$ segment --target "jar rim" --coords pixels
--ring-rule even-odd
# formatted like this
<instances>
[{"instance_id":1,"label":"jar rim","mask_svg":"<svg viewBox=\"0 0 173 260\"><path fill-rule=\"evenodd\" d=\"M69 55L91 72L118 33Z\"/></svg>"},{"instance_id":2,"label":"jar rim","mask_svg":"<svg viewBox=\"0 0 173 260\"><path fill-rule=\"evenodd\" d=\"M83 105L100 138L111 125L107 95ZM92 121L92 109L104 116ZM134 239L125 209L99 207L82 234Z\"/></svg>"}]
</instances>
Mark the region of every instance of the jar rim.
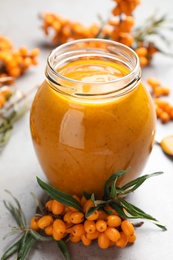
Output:
<instances>
[{"instance_id":1,"label":"jar rim","mask_svg":"<svg viewBox=\"0 0 173 260\"><path fill-rule=\"evenodd\" d=\"M66 59L67 61L75 55L79 55L77 56L83 55L87 56L93 51L97 52L97 55L102 55L105 53L106 57L110 58L110 57L114 58L119 62L121 62L126 65L129 69L129 73L115 79L109 81L103 82L99 82L99 85L103 86L113 84L119 86L112 92L122 94L121 92L127 92L135 87L141 78L141 70L138 55L129 47L121 43L114 41L105 39L87 38L83 39L70 41L59 46L50 52L47 59L47 65L45 74L48 80L53 84L54 88L58 87L62 87L61 91L63 92L65 89L69 88L69 84L65 85L67 81L71 83L70 90L76 92L76 85L81 83L87 85L98 85L97 81L91 82L93 81L87 82L88 81L83 82L75 79L69 78L57 71L57 63L60 64ZM89 51L84 47L76 49L75 50L74 46L79 46L86 43L86 46L91 44ZM96 43L102 44L108 48L102 49L99 47L91 47ZM56 80L60 78L60 83ZM81 95L78 92L77 96ZM93 96L94 92L93 94L88 94ZM124 82L124 84L121 83Z\"/></svg>"}]
</instances>

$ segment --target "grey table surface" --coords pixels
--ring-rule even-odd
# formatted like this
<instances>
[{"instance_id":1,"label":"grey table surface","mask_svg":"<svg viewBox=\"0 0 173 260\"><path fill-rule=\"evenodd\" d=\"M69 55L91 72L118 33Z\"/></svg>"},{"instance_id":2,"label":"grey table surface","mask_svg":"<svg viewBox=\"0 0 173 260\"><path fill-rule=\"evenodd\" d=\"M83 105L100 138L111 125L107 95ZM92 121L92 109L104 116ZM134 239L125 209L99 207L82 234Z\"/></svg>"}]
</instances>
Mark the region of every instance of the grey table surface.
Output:
<instances>
[{"instance_id":1,"label":"grey table surface","mask_svg":"<svg viewBox=\"0 0 173 260\"><path fill-rule=\"evenodd\" d=\"M166 225L168 230L164 233L160 229L148 222L136 231L137 235L137 240L134 245L123 249L114 248L112 247L106 250L99 249L96 243L88 247L84 247L81 243L68 245L72 258L76 260L88 259L93 260L101 259L132 260L169 260L173 259L173 188L173 161L164 154L158 145L154 145L152 153L142 174L146 174L158 171L163 171L164 175L150 179L137 190L131 197L131 202L150 214ZM45 11L55 12L65 17L87 24L97 21L97 15L100 14L105 20L108 16L113 4L112 0L66 0L60 1L56 0L22 0L0 0L0 34L9 37L16 48L24 45L31 49L37 47L41 49L41 53L39 57L39 63L37 67L33 67L21 78L16 81L15 85L25 92L43 81L47 55L51 50L50 39L45 37L41 28L41 22L38 15ZM32 192L39 197L43 194L36 182L36 176L46 180L37 160L31 139L29 125L29 110L22 119L15 124L12 135L9 142L6 146L0 153L0 257L14 239L14 236L3 240L3 236L10 231L10 225L14 226L15 222L3 205L3 200L11 200L5 189L10 190L20 201L28 220L33 216L35 209L35 203L30 193ZM157 54L154 59L151 66L143 69L143 83L150 76L156 77L165 85L171 88L172 92L168 99L173 105L173 80L172 76L173 70L173 59ZM171 10L173 10L173 0L160 1L154 0L143 0L141 5L135 10L135 15L137 23L142 23L146 17L156 11L161 14L167 13L171 15ZM28 258L32 260L51 259L64 259L54 243L38 243ZM163 125L157 121L157 134L163 137L167 135L173 134L173 122Z\"/></svg>"}]
</instances>

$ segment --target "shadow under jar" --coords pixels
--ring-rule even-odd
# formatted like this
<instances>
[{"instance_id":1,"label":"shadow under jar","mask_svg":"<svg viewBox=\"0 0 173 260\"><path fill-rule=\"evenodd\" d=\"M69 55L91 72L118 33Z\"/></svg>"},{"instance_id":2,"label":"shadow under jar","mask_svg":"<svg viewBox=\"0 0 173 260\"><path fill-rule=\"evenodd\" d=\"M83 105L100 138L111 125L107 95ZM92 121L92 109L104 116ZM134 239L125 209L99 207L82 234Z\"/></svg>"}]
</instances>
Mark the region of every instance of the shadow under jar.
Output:
<instances>
[{"instance_id":1,"label":"shadow under jar","mask_svg":"<svg viewBox=\"0 0 173 260\"><path fill-rule=\"evenodd\" d=\"M148 92L141 82L141 71L138 58L133 50L119 43L100 39L84 39L70 42L60 46L53 50L48 57L46 69L45 73L46 79L40 87L34 99L31 110L30 117L30 125L32 138L37 156L41 166L50 183L62 191L72 194L81 195L83 191L90 193L94 193L100 199L103 194L103 186L108 177L119 170L124 170L130 167L129 172L120 180L119 184L121 185L140 175L152 149L155 131L155 112L152 100Z\"/></svg>"}]
</instances>

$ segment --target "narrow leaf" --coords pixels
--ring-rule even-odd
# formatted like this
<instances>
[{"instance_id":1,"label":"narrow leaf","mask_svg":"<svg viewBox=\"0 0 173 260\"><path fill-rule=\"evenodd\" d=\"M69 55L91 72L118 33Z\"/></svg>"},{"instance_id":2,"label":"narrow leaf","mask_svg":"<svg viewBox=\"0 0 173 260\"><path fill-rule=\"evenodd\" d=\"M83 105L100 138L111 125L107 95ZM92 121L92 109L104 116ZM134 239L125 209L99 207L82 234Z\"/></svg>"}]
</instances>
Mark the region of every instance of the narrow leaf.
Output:
<instances>
[{"instance_id":1,"label":"narrow leaf","mask_svg":"<svg viewBox=\"0 0 173 260\"><path fill-rule=\"evenodd\" d=\"M102 206L100 205L99 205L95 207L92 207L86 212L85 217L86 219L88 217L98 209Z\"/></svg>"},{"instance_id":2,"label":"narrow leaf","mask_svg":"<svg viewBox=\"0 0 173 260\"><path fill-rule=\"evenodd\" d=\"M119 199L121 206L127 210L127 212L131 214L131 218L138 218L145 219L150 221L159 227L163 230L167 230L165 226L158 222L158 220L154 218L150 215L146 213L137 207L123 199Z\"/></svg>"},{"instance_id":3,"label":"narrow leaf","mask_svg":"<svg viewBox=\"0 0 173 260\"><path fill-rule=\"evenodd\" d=\"M1 260L5 260L8 259L8 258L19 250L21 244L22 238L20 239L9 248L8 248L1 258Z\"/></svg>"},{"instance_id":4,"label":"narrow leaf","mask_svg":"<svg viewBox=\"0 0 173 260\"><path fill-rule=\"evenodd\" d=\"M37 177L37 179L38 183L43 190L52 198L67 206L73 207L74 208L78 210L78 211L82 211L82 209L80 203L74 198L70 195L60 191L52 186L51 186L47 184Z\"/></svg>"},{"instance_id":5,"label":"narrow leaf","mask_svg":"<svg viewBox=\"0 0 173 260\"><path fill-rule=\"evenodd\" d=\"M35 239L31 236L29 236L25 243L25 245L20 255L20 251L19 250L20 257L16 258L19 260L26 260L27 257L32 247L36 241L36 239Z\"/></svg>"},{"instance_id":6,"label":"narrow leaf","mask_svg":"<svg viewBox=\"0 0 173 260\"><path fill-rule=\"evenodd\" d=\"M45 242L50 241L52 241L52 237L48 237L40 235L37 231L31 229L29 232L33 238L34 238L39 241Z\"/></svg>"},{"instance_id":7,"label":"narrow leaf","mask_svg":"<svg viewBox=\"0 0 173 260\"><path fill-rule=\"evenodd\" d=\"M63 241L65 240L60 240L55 242L57 243L57 244L59 248L64 256L66 260L70 260L70 255L69 255L67 247L65 242Z\"/></svg>"},{"instance_id":8,"label":"narrow leaf","mask_svg":"<svg viewBox=\"0 0 173 260\"><path fill-rule=\"evenodd\" d=\"M121 177L127 172L128 172L128 168L127 170L121 170L117 172L110 176L106 182L105 181L104 190L104 196L107 195L105 196L109 196L109 188L111 183L117 179Z\"/></svg>"},{"instance_id":9,"label":"narrow leaf","mask_svg":"<svg viewBox=\"0 0 173 260\"><path fill-rule=\"evenodd\" d=\"M132 192L138 188L144 181L151 177L157 176L163 174L163 172L156 172L151 174L145 175L144 175L133 180L129 182L120 188L126 191L125 193L127 194L128 193ZM128 188L133 187L130 189ZM127 190L128 189L130 190Z\"/></svg>"}]
</instances>

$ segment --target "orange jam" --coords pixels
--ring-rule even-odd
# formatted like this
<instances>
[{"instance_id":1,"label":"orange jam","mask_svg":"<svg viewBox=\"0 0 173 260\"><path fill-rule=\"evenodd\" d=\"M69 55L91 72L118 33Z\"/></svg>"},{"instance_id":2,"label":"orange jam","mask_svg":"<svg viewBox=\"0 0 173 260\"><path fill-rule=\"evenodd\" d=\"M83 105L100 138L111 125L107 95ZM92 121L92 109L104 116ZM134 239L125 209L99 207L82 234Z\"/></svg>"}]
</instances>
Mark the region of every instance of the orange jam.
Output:
<instances>
[{"instance_id":1,"label":"orange jam","mask_svg":"<svg viewBox=\"0 0 173 260\"><path fill-rule=\"evenodd\" d=\"M45 80L39 89L33 102L30 118L31 132L36 153L41 166L48 179L51 184L61 190L70 194L76 194L81 195L83 191L92 193L101 198L105 181L114 173L119 170L124 170L130 167L129 171L124 178L120 180L120 185L140 175L152 149L155 129L155 114L153 104L149 94L143 85L139 82L127 93L112 95L116 90L114 84L103 84L113 82L124 77L129 74L129 69L121 64L110 61L103 60L95 58L89 59L72 61L57 68L58 73L67 79L66 90L65 92L61 83L59 89L53 81ZM104 92L109 92L109 97L99 94ZM77 81L77 89L74 88ZM77 94L73 95L74 90ZM62 78L59 82L63 82Z\"/></svg>"}]
</instances>

